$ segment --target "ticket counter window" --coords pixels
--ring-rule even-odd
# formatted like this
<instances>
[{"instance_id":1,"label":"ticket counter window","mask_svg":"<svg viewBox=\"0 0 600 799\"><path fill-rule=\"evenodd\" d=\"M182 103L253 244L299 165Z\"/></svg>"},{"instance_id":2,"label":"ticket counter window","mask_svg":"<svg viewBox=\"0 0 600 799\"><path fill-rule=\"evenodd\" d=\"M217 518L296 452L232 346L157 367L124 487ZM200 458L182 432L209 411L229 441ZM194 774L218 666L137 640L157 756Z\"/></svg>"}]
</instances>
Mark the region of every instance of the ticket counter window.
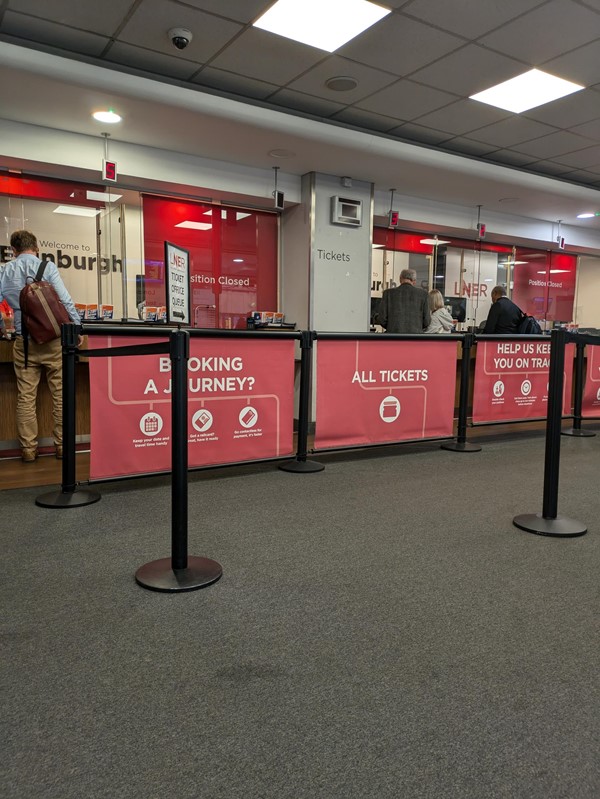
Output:
<instances>
[{"instance_id":1,"label":"ticket counter window","mask_svg":"<svg viewBox=\"0 0 600 799\"><path fill-rule=\"evenodd\" d=\"M164 242L168 241L188 251L190 255L190 289L192 326L198 328L246 329L246 318L254 311L277 311L277 253L278 219L276 214L145 195L143 201L145 272L143 305L150 308L165 306Z\"/></svg>"}]
</instances>

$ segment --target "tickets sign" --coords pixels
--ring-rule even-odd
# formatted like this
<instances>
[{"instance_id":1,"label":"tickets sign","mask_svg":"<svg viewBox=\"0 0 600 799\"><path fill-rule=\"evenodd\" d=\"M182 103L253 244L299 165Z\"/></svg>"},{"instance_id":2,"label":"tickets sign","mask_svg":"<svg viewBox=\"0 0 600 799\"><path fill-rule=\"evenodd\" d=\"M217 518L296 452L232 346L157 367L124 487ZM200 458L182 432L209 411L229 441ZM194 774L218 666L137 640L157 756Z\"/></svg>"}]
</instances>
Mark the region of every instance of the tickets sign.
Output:
<instances>
[{"instance_id":1,"label":"tickets sign","mask_svg":"<svg viewBox=\"0 0 600 799\"><path fill-rule=\"evenodd\" d=\"M230 463L291 455L293 450L294 340L259 340L191 338L188 366L188 462L190 467ZM95 479L171 470L171 362L168 355L147 355L90 358L91 453L90 458L90 478ZM149 339L112 338L93 338L90 347L115 347L149 343Z\"/></svg>"},{"instance_id":2,"label":"tickets sign","mask_svg":"<svg viewBox=\"0 0 600 799\"><path fill-rule=\"evenodd\" d=\"M588 345L586 349L587 359L587 368L586 379L582 404L582 416L586 418L600 418L600 346L596 346Z\"/></svg>"},{"instance_id":3,"label":"tickets sign","mask_svg":"<svg viewBox=\"0 0 600 799\"><path fill-rule=\"evenodd\" d=\"M502 421L517 421L527 419L544 419L547 415L550 355L550 341L529 340L523 336L520 340L480 340L477 345L472 419L474 423ZM565 351L565 364L563 388L563 415L571 415L571 400L574 345L567 345Z\"/></svg>"},{"instance_id":4,"label":"tickets sign","mask_svg":"<svg viewBox=\"0 0 600 799\"><path fill-rule=\"evenodd\" d=\"M386 341L382 335L375 341L318 341L316 380L317 393L315 445L317 449L452 436L453 430L457 342L449 337L440 337L440 341Z\"/></svg>"}]
</instances>

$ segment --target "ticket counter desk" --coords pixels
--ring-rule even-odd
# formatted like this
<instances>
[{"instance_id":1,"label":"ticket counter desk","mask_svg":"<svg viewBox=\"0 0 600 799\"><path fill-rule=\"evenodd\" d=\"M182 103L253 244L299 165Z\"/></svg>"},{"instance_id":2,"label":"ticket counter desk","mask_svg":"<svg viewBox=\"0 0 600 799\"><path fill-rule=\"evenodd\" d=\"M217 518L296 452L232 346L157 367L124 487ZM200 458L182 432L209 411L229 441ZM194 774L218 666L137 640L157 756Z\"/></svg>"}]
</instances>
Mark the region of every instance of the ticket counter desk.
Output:
<instances>
[{"instance_id":1,"label":"ticket counter desk","mask_svg":"<svg viewBox=\"0 0 600 799\"><path fill-rule=\"evenodd\" d=\"M16 404L17 400L16 381L13 365L13 341L2 340L0 342L0 458L20 454L16 428ZM89 378L88 363L82 358L76 369L76 433L78 442L89 442L90 426L89 395ZM52 406L50 393L44 376L41 377L38 393L37 409L38 425L38 435L40 454L44 454L44 448L48 447L48 452L53 451L52 424Z\"/></svg>"}]
</instances>

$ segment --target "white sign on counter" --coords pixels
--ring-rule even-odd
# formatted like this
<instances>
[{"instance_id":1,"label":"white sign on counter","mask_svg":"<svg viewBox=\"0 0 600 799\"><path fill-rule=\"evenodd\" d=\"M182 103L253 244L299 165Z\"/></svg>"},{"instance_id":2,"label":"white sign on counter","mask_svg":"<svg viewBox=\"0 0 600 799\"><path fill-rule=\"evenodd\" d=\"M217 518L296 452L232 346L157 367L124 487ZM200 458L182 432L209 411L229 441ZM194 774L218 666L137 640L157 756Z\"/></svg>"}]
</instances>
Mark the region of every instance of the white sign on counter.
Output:
<instances>
[{"instance_id":1,"label":"white sign on counter","mask_svg":"<svg viewBox=\"0 0 600 799\"><path fill-rule=\"evenodd\" d=\"M189 252L169 242L165 242L166 292L167 316L167 323L189 325L191 315L190 311Z\"/></svg>"}]
</instances>

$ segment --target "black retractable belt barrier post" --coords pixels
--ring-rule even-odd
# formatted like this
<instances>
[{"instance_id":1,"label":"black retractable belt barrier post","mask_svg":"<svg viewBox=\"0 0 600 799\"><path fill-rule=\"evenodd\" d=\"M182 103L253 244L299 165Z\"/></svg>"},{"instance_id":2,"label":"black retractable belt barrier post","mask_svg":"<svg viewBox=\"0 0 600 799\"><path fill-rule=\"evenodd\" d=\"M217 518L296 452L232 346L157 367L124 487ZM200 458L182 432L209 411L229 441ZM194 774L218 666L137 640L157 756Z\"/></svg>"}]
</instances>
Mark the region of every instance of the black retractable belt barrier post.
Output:
<instances>
[{"instance_id":1,"label":"black retractable belt barrier post","mask_svg":"<svg viewBox=\"0 0 600 799\"><path fill-rule=\"evenodd\" d=\"M300 340L301 354L300 388L299 403L298 438L296 459L279 465L279 469L290 472L305 473L313 473L321 471L326 467L319 462L307 460L307 447L311 397L310 396L313 342L316 337L315 331L302 331Z\"/></svg>"},{"instance_id":2,"label":"black retractable belt barrier post","mask_svg":"<svg viewBox=\"0 0 600 799\"><path fill-rule=\"evenodd\" d=\"M576 348L575 373L573 427L567 430L562 430L562 435L578 437L591 437L597 435L593 431L582 429L581 425L582 419L582 409L584 378L584 355L585 341L576 341Z\"/></svg>"},{"instance_id":3,"label":"black retractable belt barrier post","mask_svg":"<svg viewBox=\"0 0 600 799\"><path fill-rule=\"evenodd\" d=\"M459 398L459 409L456 441L442 443L440 448L458 452L476 452L481 451L481 446L467 441L466 435L467 425L471 351L475 336L471 333L466 333L463 338Z\"/></svg>"},{"instance_id":4,"label":"black retractable belt barrier post","mask_svg":"<svg viewBox=\"0 0 600 799\"><path fill-rule=\"evenodd\" d=\"M587 527L579 521L558 516L557 511L562 413L564 376L565 348L568 334L562 329L552 330L551 344L545 453L543 501L542 514L522 514L514 517L513 524L523 530L541 535L563 537L573 537L582 535L587 532Z\"/></svg>"},{"instance_id":5,"label":"black retractable belt barrier post","mask_svg":"<svg viewBox=\"0 0 600 799\"><path fill-rule=\"evenodd\" d=\"M222 566L214 560L201 557L191 557L187 555L188 491L187 477L188 461L187 447L188 443L187 366L189 355L189 332L177 329L170 334L170 353L172 369L172 557L150 562L139 568L135 575L136 583L151 590L166 592L182 592L203 588L217 581L222 575Z\"/></svg>"},{"instance_id":6,"label":"black retractable belt barrier post","mask_svg":"<svg viewBox=\"0 0 600 799\"><path fill-rule=\"evenodd\" d=\"M60 492L48 492L35 499L35 503L40 507L59 508L79 507L95 503L101 499L101 495L96 491L78 488L76 482L76 380L75 371L76 359L79 337L79 327L72 323L63 325L61 330L62 352L62 405L63 439L62 484Z\"/></svg>"}]
</instances>

